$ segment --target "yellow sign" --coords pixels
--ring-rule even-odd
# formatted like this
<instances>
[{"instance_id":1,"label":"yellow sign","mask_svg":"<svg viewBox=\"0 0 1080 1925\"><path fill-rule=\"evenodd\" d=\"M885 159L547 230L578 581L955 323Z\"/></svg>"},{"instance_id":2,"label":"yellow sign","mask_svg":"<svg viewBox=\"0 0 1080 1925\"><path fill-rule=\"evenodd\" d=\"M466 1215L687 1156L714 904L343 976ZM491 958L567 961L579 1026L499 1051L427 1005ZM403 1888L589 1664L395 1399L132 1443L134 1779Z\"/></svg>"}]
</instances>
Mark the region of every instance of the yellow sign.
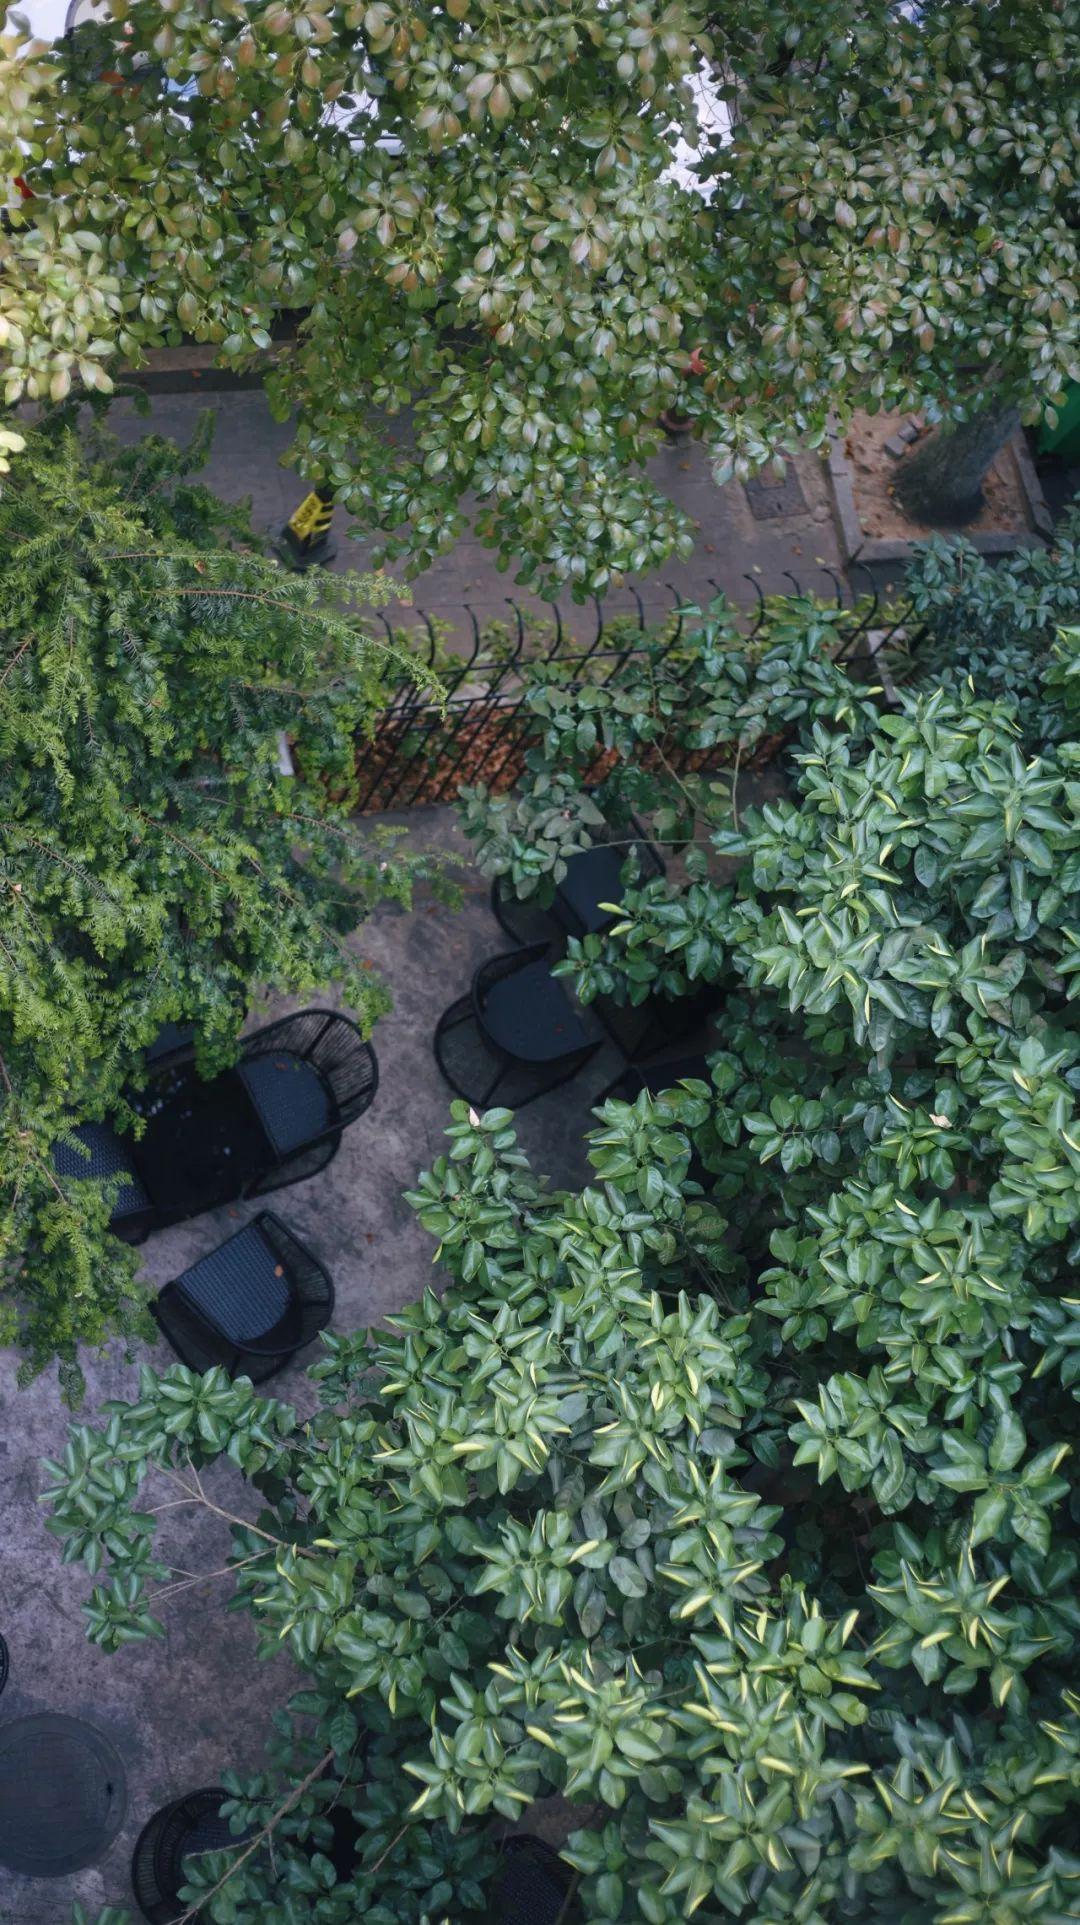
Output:
<instances>
[{"instance_id":1,"label":"yellow sign","mask_svg":"<svg viewBox=\"0 0 1080 1925\"><path fill-rule=\"evenodd\" d=\"M325 533L331 525L333 514L333 503L325 501L317 492L312 492L300 503L287 524L289 530L298 541L307 542Z\"/></svg>"}]
</instances>

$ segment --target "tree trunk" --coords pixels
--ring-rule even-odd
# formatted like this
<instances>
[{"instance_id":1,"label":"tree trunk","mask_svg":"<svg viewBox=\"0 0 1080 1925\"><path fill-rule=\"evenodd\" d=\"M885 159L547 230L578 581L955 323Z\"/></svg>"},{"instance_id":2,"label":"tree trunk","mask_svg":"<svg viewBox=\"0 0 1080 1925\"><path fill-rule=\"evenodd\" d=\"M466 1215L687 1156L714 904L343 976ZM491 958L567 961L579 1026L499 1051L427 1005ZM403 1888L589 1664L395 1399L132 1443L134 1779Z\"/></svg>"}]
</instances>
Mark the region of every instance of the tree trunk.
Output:
<instances>
[{"instance_id":1,"label":"tree trunk","mask_svg":"<svg viewBox=\"0 0 1080 1925\"><path fill-rule=\"evenodd\" d=\"M1019 426L1019 411L1013 406L991 405L969 420L935 432L927 442L905 457L899 469L894 489L894 498L911 519L932 526L961 526L975 517L983 503L982 482L997 453L1007 444Z\"/></svg>"}]
</instances>

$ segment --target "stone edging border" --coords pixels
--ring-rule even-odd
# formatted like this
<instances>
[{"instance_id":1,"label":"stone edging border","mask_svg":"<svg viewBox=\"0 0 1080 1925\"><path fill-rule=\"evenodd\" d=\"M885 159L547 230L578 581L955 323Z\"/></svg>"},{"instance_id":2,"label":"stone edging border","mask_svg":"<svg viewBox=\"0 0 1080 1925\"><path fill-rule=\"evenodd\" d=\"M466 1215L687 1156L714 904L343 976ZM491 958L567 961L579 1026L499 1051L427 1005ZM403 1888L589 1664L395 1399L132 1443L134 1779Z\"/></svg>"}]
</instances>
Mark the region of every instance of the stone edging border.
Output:
<instances>
[{"instance_id":1,"label":"stone edging border","mask_svg":"<svg viewBox=\"0 0 1080 1925\"><path fill-rule=\"evenodd\" d=\"M920 541L901 538L869 538L864 534L855 500L851 469L839 435L830 435L827 467L838 520L841 547L845 561L867 564L908 563ZM991 556L1005 555L1053 538L1054 526L1023 433L1016 434L1009 446L1016 464L1030 527L1025 532L973 533L964 537L980 554Z\"/></svg>"}]
</instances>

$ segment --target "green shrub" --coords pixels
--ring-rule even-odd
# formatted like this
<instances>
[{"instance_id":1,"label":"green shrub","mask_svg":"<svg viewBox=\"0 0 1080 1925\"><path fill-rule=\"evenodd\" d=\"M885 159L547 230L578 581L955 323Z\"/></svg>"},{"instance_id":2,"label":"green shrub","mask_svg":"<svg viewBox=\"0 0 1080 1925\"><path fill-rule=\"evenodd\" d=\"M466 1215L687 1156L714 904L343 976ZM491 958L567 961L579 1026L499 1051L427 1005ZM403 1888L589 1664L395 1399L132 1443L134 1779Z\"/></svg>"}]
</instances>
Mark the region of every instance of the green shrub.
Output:
<instances>
[{"instance_id":1,"label":"green shrub","mask_svg":"<svg viewBox=\"0 0 1080 1925\"><path fill-rule=\"evenodd\" d=\"M217 1374L145 1373L138 1402L110 1407L103 1430L79 1429L51 1475L52 1528L100 1579L88 1606L91 1635L108 1647L153 1633L170 1585L139 1490L154 1465L194 1504L212 1500L205 1466L225 1454L264 1495L235 1526L235 1584L268 1653L286 1643L313 1682L282 1720L275 1779L231 1784L237 1821L274 1824L282 1846L248 1858L203 1907L222 1925L471 1918L491 1906L490 1824L555 1791L575 1805L566 1849L583 1920L825 1925L1064 1925L1080 1904L1076 1406L1080 1383L1080 1030L1080 749L1072 719L1080 629L1049 645L1033 629L1039 658L1022 704L956 679L876 713L824 655L787 795L738 817L704 787L693 803L698 835L716 817L688 881L626 882L619 923L571 948L563 968L586 998L718 985L708 1077L605 1108L588 1144L594 1178L580 1194L550 1193L528 1168L505 1113L455 1109L449 1149L411 1194L448 1278L378 1333L333 1337L314 1371L323 1409L309 1422ZM363 1837L356 1876L340 1884L312 1847L332 1799L355 1811ZM1044 749L1025 732L1042 711L1057 716L1056 738ZM230 1870L226 1855L200 1878L204 1894Z\"/></svg>"},{"instance_id":2,"label":"green shrub","mask_svg":"<svg viewBox=\"0 0 1080 1925\"><path fill-rule=\"evenodd\" d=\"M58 1356L68 1390L78 1389L77 1347L139 1322L131 1254L106 1232L110 1197L91 1179L57 1181L49 1151L58 1134L86 1118L126 1119L122 1091L163 1023L194 1023L205 1068L226 1061L250 996L264 987L300 992L334 981L368 1024L389 1000L344 941L377 900L407 897L414 865L384 831L356 835L345 814L355 768L354 733L369 731L385 697L387 661L400 673L403 658L368 637L357 608L388 593L379 577L335 577L332 606L317 578L287 575L260 554L245 517L187 479L205 457L205 434L184 454L152 436L128 451L96 435L78 437L63 415L33 432L0 496L0 1254L4 1267L0 1340L21 1342L31 1370ZM293 742L299 774L287 779L279 770L282 736Z\"/></svg>"},{"instance_id":3,"label":"green shrub","mask_svg":"<svg viewBox=\"0 0 1080 1925\"><path fill-rule=\"evenodd\" d=\"M1068 1507L1070 1310L1031 1277L1040 1260L1011 1211L933 1194L947 1170L858 1181L843 1176L866 1114L845 1121L840 1152L825 1127L836 1104L773 1097L766 1127L699 1082L632 1105L611 1101L589 1143L595 1181L579 1195L551 1194L532 1176L503 1111L476 1118L456 1104L450 1147L410 1199L438 1243L448 1282L374 1333L332 1336L312 1373L323 1407L309 1422L220 1373L144 1372L138 1401L108 1406L104 1430L78 1429L50 1474L51 1530L100 1577L88 1607L91 1636L110 1649L157 1631L173 1585L140 1494L147 1470L164 1471L172 1500L218 1503L210 1465L227 1455L265 1499L234 1520L236 1601L254 1615L264 1655L287 1645L312 1682L280 1717L271 1774L227 1781L236 1827L271 1826L275 1851L207 1858L186 1894L223 1925L464 1920L487 1910L494 1859L489 1824L554 1791L580 1807L563 1854L577 1871L582 1919L961 1920L966 1925L1066 1918L1080 1874L1067 1840L1080 1778L1080 1707L1069 1689L1078 1635L1074 1547L1059 1527ZM741 1279L723 1217L688 1178L692 1141L707 1138L713 1106L743 1153L739 1216L772 1218L772 1270L755 1286ZM877 1155L941 1156L933 1121L882 1093ZM329 1806L354 1813L359 1835L356 1872L338 1883L325 1853ZM774 1154L800 1130L807 1156Z\"/></svg>"}]
</instances>

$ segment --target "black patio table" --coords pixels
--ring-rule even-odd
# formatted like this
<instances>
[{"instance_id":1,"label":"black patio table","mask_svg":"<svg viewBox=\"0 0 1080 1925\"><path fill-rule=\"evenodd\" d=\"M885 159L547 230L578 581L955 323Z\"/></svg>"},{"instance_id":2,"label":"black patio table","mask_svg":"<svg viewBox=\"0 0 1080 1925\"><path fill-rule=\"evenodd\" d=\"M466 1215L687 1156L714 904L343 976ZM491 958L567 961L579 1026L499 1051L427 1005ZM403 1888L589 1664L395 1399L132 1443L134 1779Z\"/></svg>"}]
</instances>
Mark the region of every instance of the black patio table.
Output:
<instances>
[{"instance_id":1,"label":"black patio table","mask_svg":"<svg viewBox=\"0 0 1080 1925\"><path fill-rule=\"evenodd\" d=\"M132 1145L132 1155L140 1179L155 1209L164 1214L187 1211L196 1198L202 1211L235 1198L252 1170L273 1165L280 1159L239 1070L225 1070L206 1084L185 1074L154 1088L142 1137Z\"/></svg>"},{"instance_id":2,"label":"black patio table","mask_svg":"<svg viewBox=\"0 0 1080 1925\"><path fill-rule=\"evenodd\" d=\"M46 1711L15 1719L0 1726L0 1866L29 1877L63 1877L94 1863L110 1848L123 1824L127 1801L124 1767L112 1742L100 1731L77 1718Z\"/></svg>"}]
</instances>

